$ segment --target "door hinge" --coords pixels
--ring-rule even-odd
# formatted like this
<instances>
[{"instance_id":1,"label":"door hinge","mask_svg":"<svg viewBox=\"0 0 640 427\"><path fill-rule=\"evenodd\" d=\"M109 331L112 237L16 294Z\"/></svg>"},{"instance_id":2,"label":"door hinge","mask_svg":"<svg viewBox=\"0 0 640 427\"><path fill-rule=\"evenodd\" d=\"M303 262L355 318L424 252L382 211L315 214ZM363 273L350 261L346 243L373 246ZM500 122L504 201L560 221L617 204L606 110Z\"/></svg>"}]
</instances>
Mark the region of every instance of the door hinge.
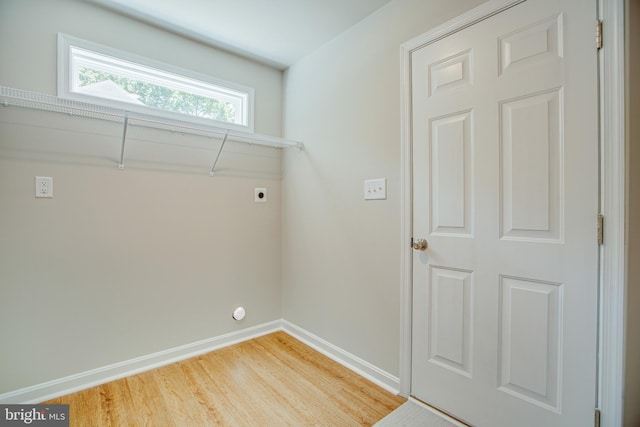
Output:
<instances>
[{"instance_id":1,"label":"door hinge","mask_svg":"<svg viewBox=\"0 0 640 427\"><path fill-rule=\"evenodd\" d=\"M599 50L602 48L603 44L603 25L602 20L598 20L596 23L596 39L595 37L596 43L596 49Z\"/></svg>"},{"instance_id":2,"label":"door hinge","mask_svg":"<svg viewBox=\"0 0 640 427\"><path fill-rule=\"evenodd\" d=\"M597 239L598 245L603 245L604 241L604 218L603 214L599 213L597 217Z\"/></svg>"},{"instance_id":3,"label":"door hinge","mask_svg":"<svg viewBox=\"0 0 640 427\"><path fill-rule=\"evenodd\" d=\"M596 427L600 427L601 423L600 421L601 415L600 411L599 409L595 409L594 416L594 426Z\"/></svg>"},{"instance_id":4,"label":"door hinge","mask_svg":"<svg viewBox=\"0 0 640 427\"><path fill-rule=\"evenodd\" d=\"M412 238L411 236L410 243L410 247L413 248L414 240L413 236Z\"/></svg>"}]
</instances>

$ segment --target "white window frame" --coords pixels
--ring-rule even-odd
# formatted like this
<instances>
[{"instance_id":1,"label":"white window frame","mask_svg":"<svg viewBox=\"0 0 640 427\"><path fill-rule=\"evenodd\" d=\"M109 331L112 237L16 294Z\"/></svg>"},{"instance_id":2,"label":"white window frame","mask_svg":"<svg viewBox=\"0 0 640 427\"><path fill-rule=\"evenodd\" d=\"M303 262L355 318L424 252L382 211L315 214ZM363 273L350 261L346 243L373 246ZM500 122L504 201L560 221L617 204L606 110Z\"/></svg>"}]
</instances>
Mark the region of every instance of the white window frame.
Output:
<instances>
[{"instance_id":1,"label":"white window frame","mask_svg":"<svg viewBox=\"0 0 640 427\"><path fill-rule=\"evenodd\" d=\"M254 102L255 90L250 87L216 78L172 65L61 33L58 33L58 70L57 87L58 97L167 118L254 133ZM138 79L142 77L144 81L203 96L215 98L232 103L238 116L237 122L228 122L200 117L91 95L78 92L79 82L76 76L78 67L92 64L99 65L101 70L113 66L116 74Z\"/></svg>"}]
</instances>

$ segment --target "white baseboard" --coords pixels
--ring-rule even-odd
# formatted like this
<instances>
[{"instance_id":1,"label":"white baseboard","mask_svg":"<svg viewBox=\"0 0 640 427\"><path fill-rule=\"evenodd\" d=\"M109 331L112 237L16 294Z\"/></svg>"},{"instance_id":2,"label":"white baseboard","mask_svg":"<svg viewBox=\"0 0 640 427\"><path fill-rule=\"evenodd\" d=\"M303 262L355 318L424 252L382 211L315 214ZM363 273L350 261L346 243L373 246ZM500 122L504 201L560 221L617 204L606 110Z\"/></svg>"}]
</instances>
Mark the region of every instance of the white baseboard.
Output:
<instances>
[{"instance_id":1,"label":"white baseboard","mask_svg":"<svg viewBox=\"0 0 640 427\"><path fill-rule=\"evenodd\" d=\"M399 386L398 378L326 341L319 337L285 320L281 319L252 327L177 347L87 371L47 382L0 394L0 404L33 404L48 400L173 363L193 357L277 331L284 331L330 358L394 394L398 394Z\"/></svg>"},{"instance_id":2,"label":"white baseboard","mask_svg":"<svg viewBox=\"0 0 640 427\"><path fill-rule=\"evenodd\" d=\"M277 320L252 327L147 355L117 363L28 387L5 393L0 395L0 404L18 403L23 404L34 404L122 378L193 357L277 331L282 330L282 320Z\"/></svg>"},{"instance_id":3,"label":"white baseboard","mask_svg":"<svg viewBox=\"0 0 640 427\"><path fill-rule=\"evenodd\" d=\"M390 392L397 395L400 387L399 378L344 350L305 330L285 320L282 320L283 330L294 337L335 361L364 377Z\"/></svg>"}]
</instances>

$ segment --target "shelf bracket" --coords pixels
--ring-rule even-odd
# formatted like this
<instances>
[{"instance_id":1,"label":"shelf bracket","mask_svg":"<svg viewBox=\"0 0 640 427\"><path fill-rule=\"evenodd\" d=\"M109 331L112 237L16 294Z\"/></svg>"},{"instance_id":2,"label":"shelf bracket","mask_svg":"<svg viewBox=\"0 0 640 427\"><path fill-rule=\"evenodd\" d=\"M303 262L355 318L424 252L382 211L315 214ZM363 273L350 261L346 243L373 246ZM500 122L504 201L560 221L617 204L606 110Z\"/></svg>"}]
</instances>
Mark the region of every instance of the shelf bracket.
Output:
<instances>
[{"instance_id":1,"label":"shelf bracket","mask_svg":"<svg viewBox=\"0 0 640 427\"><path fill-rule=\"evenodd\" d=\"M219 160L220 156L229 134L229 133L228 129L218 150L217 154L211 169L210 172L210 176L213 177L215 173L215 168Z\"/></svg>"},{"instance_id":2,"label":"shelf bracket","mask_svg":"<svg viewBox=\"0 0 640 427\"><path fill-rule=\"evenodd\" d=\"M119 169L123 170L124 168L124 159L125 145L128 126L128 121L129 119L128 112L126 112L124 118L124 123L122 139L121 153L120 158Z\"/></svg>"}]
</instances>

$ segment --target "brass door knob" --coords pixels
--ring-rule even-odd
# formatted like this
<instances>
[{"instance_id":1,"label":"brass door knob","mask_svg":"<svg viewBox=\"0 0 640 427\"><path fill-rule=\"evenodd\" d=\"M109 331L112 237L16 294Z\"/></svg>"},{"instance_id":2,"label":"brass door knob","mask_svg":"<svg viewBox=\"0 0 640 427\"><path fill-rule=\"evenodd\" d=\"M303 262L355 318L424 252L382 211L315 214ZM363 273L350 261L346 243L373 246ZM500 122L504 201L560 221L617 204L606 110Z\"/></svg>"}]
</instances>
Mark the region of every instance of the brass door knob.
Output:
<instances>
[{"instance_id":1,"label":"brass door knob","mask_svg":"<svg viewBox=\"0 0 640 427\"><path fill-rule=\"evenodd\" d=\"M415 239L413 243L413 249L421 251L425 251L428 247L428 243L427 240L423 239Z\"/></svg>"}]
</instances>

